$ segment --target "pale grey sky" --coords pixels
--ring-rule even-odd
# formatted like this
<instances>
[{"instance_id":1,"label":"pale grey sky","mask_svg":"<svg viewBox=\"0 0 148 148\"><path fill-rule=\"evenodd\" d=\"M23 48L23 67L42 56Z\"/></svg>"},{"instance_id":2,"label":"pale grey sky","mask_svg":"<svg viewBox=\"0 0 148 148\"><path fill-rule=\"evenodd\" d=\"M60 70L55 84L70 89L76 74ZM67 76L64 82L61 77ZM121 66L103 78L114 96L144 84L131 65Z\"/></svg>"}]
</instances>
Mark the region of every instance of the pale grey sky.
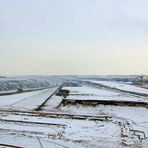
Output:
<instances>
[{"instance_id":1,"label":"pale grey sky","mask_svg":"<svg viewBox=\"0 0 148 148\"><path fill-rule=\"evenodd\" d=\"M148 0L0 0L0 74L148 74L148 70L147 66L148 60Z\"/></svg>"}]
</instances>

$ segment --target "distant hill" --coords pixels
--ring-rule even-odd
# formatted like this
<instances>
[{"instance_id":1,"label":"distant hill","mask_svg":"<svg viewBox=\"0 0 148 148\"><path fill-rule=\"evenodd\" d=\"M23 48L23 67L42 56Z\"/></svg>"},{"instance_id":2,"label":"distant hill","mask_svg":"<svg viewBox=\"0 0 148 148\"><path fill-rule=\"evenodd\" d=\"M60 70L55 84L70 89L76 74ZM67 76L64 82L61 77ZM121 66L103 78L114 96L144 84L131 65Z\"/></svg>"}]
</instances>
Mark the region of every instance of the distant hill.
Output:
<instances>
[{"instance_id":1,"label":"distant hill","mask_svg":"<svg viewBox=\"0 0 148 148\"><path fill-rule=\"evenodd\" d=\"M6 76L0 76L0 78L6 78Z\"/></svg>"}]
</instances>

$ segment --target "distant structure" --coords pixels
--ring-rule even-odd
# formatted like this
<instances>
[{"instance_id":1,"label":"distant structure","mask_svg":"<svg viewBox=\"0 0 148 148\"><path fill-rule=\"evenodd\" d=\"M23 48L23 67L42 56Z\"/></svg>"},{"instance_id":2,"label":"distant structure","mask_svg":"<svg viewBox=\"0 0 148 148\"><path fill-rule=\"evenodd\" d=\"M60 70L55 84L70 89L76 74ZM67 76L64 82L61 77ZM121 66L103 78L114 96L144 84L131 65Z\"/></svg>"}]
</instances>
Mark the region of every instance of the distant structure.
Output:
<instances>
[{"instance_id":1,"label":"distant structure","mask_svg":"<svg viewBox=\"0 0 148 148\"><path fill-rule=\"evenodd\" d=\"M23 88L21 84L20 86L17 90L17 93L22 93L23 92Z\"/></svg>"},{"instance_id":2,"label":"distant structure","mask_svg":"<svg viewBox=\"0 0 148 148\"><path fill-rule=\"evenodd\" d=\"M133 83L133 84L138 85L143 85L144 83L144 76L142 75L138 76L137 78Z\"/></svg>"}]
</instances>

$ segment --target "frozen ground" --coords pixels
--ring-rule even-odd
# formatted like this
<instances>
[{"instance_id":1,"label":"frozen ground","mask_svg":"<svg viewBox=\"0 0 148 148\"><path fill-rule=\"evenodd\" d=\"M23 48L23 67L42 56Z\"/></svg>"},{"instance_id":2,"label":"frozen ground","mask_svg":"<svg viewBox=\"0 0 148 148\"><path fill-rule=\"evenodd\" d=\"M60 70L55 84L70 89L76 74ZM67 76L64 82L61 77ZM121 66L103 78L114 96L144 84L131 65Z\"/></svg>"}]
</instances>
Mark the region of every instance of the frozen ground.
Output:
<instances>
[{"instance_id":1,"label":"frozen ground","mask_svg":"<svg viewBox=\"0 0 148 148\"><path fill-rule=\"evenodd\" d=\"M70 90L70 92L69 96L65 99L70 100L112 100L110 101L114 100L123 101L140 102L144 102L148 103L148 99L144 97L140 96L142 97L126 94L122 92L113 91L102 88L98 88L100 89L90 86L92 87L88 86L83 86L81 87L65 87L62 89L66 89Z\"/></svg>"},{"instance_id":2,"label":"frozen ground","mask_svg":"<svg viewBox=\"0 0 148 148\"><path fill-rule=\"evenodd\" d=\"M100 84L108 87L113 88L124 91L134 93L136 94L148 96L148 90L144 88L142 88L135 86L121 83L106 81L90 81L93 83Z\"/></svg>"},{"instance_id":3,"label":"frozen ground","mask_svg":"<svg viewBox=\"0 0 148 148\"><path fill-rule=\"evenodd\" d=\"M148 111L147 107L148 99L146 95L148 94L148 90L131 85L119 82L105 81L95 81L101 78L95 76L86 80L86 77L78 76L61 77L44 77L37 76L35 83L32 82L33 77L15 77L16 83L27 79L26 83L37 88L34 84L48 81L50 83L46 87L46 89L29 92L25 92L11 95L0 96L0 147L16 147L23 148L21 147L30 148L34 147L37 148L45 148L54 147L59 148L63 147L70 148L80 147L107 148L109 147L114 148L122 148L127 147L131 148L148 147ZM1 78L0 82L12 80L12 78ZM132 77L126 77L129 81ZM25 88L24 82L20 82L24 85L23 87ZM118 77L120 80L124 77ZM64 92L68 92L66 96ZM64 81L63 85L60 84ZM103 80L106 77L102 77Z\"/></svg>"},{"instance_id":4,"label":"frozen ground","mask_svg":"<svg viewBox=\"0 0 148 148\"><path fill-rule=\"evenodd\" d=\"M36 91L25 93L23 93L11 95L0 96L1 108L17 109L24 110L34 110L36 108L49 97L59 88L57 87L52 87L54 88L45 89L40 91Z\"/></svg>"}]
</instances>

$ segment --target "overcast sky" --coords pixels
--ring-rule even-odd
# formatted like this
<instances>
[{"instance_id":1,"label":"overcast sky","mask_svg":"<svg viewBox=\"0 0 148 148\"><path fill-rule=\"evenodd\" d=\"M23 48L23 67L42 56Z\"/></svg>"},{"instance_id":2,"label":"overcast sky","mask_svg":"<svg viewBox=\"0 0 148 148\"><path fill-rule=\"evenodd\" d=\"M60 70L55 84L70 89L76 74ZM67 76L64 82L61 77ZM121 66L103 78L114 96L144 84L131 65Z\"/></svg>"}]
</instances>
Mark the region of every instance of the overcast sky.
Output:
<instances>
[{"instance_id":1,"label":"overcast sky","mask_svg":"<svg viewBox=\"0 0 148 148\"><path fill-rule=\"evenodd\" d=\"M148 0L0 0L0 74L148 74Z\"/></svg>"}]
</instances>

